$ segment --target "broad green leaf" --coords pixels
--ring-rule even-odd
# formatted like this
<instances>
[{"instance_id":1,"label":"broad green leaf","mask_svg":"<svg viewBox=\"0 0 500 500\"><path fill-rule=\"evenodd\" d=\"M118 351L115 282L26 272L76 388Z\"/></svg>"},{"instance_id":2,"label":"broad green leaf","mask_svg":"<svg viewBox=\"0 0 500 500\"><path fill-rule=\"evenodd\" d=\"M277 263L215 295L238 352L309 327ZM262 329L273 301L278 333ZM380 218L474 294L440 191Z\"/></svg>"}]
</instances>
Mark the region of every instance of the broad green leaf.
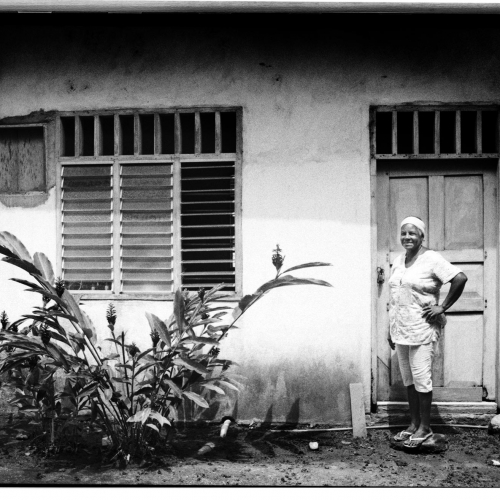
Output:
<instances>
[{"instance_id":1,"label":"broad green leaf","mask_svg":"<svg viewBox=\"0 0 500 500\"><path fill-rule=\"evenodd\" d=\"M147 355L154 350L154 348L150 348L140 353L137 357L137 361L141 360L144 357L146 357L148 360ZM149 356L150 358L152 357L150 356ZM153 359L154 361L154 358Z\"/></svg>"},{"instance_id":2,"label":"broad green leaf","mask_svg":"<svg viewBox=\"0 0 500 500\"><path fill-rule=\"evenodd\" d=\"M210 389L220 394L224 395L226 393L221 388L211 383L203 383L202 386L208 389Z\"/></svg>"},{"instance_id":3,"label":"broad green leaf","mask_svg":"<svg viewBox=\"0 0 500 500\"><path fill-rule=\"evenodd\" d=\"M41 274L39 270L31 263L25 260L20 259L18 258L8 257L4 257L2 260L8 263L18 267L26 271L33 276L38 275L41 277Z\"/></svg>"},{"instance_id":4,"label":"broad green leaf","mask_svg":"<svg viewBox=\"0 0 500 500\"><path fill-rule=\"evenodd\" d=\"M41 291L45 294L45 290L34 283L29 281L16 278L10 278L11 281L14 281L29 287L36 290Z\"/></svg>"},{"instance_id":5,"label":"broad green leaf","mask_svg":"<svg viewBox=\"0 0 500 500\"><path fill-rule=\"evenodd\" d=\"M53 339L61 342L69 346L71 345L66 338L62 335L54 331L49 332L51 333Z\"/></svg>"},{"instance_id":6,"label":"broad green leaf","mask_svg":"<svg viewBox=\"0 0 500 500\"><path fill-rule=\"evenodd\" d=\"M205 330L206 333L213 334L217 334L215 333L220 332L224 329L226 329L231 325L225 324L219 324L215 326L210 324L209 324ZM231 328L235 328L234 326Z\"/></svg>"},{"instance_id":7,"label":"broad green leaf","mask_svg":"<svg viewBox=\"0 0 500 500\"><path fill-rule=\"evenodd\" d=\"M46 325L58 331L63 335L66 336L66 331L49 315L23 315L24 318L33 319L41 323L46 323Z\"/></svg>"},{"instance_id":8,"label":"broad green leaf","mask_svg":"<svg viewBox=\"0 0 500 500\"><path fill-rule=\"evenodd\" d=\"M287 276L281 276L278 278L270 281L266 283L259 288L256 293L263 293L275 288L284 286L301 285L305 285L309 284L329 287L333 287L330 283L321 280L310 278L297 278L288 274Z\"/></svg>"},{"instance_id":9,"label":"broad green leaf","mask_svg":"<svg viewBox=\"0 0 500 500\"><path fill-rule=\"evenodd\" d=\"M206 325L214 323L218 323L220 320L217 318L208 318L208 319L197 321L198 322L191 324L192 328L195 328L199 326Z\"/></svg>"},{"instance_id":10,"label":"broad green leaf","mask_svg":"<svg viewBox=\"0 0 500 500\"><path fill-rule=\"evenodd\" d=\"M159 433L160 431L156 425L149 423L147 424L146 425L146 426L151 428L155 430L155 431Z\"/></svg>"},{"instance_id":11,"label":"broad green leaf","mask_svg":"<svg viewBox=\"0 0 500 500\"><path fill-rule=\"evenodd\" d=\"M214 286L213 288L206 292L205 297L205 301L210 297L216 293L221 290L226 286L228 286L224 283L220 283L220 284Z\"/></svg>"},{"instance_id":12,"label":"broad green leaf","mask_svg":"<svg viewBox=\"0 0 500 500\"><path fill-rule=\"evenodd\" d=\"M51 311L47 313L47 316L61 317L61 318L69 320L74 322L78 319L74 316L64 313L60 311Z\"/></svg>"},{"instance_id":13,"label":"broad green leaf","mask_svg":"<svg viewBox=\"0 0 500 500\"><path fill-rule=\"evenodd\" d=\"M61 306L66 308L68 306L67 305L64 300L60 298L55 294L50 293L44 290L34 289L29 289L25 291L39 293L49 298Z\"/></svg>"},{"instance_id":14,"label":"broad green leaf","mask_svg":"<svg viewBox=\"0 0 500 500\"><path fill-rule=\"evenodd\" d=\"M179 357L172 360L172 364L188 367L201 374L208 374L209 372L205 366L197 362L185 357Z\"/></svg>"},{"instance_id":15,"label":"broad green leaf","mask_svg":"<svg viewBox=\"0 0 500 500\"><path fill-rule=\"evenodd\" d=\"M232 389L238 392L240 391L240 389L231 383L228 382L224 380L220 380L217 382L221 385L230 389Z\"/></svg>"},{"instance_id":16,"label":"broad green leaf","mask_svg":"<svg viewBox=\"0 0 500 500\"><path fill-rule=\"evenodd\" d=\"M107 401L111 401L110 400L113 395L113 389L111 388L104 388L100 386L99 387L99 388L104 397Z\"/></svg>"},{"instance_id":17,"label":"broad green leaf","mask_svg":"<svg viewBox=\"0 0 500 500\"><path fill-rule=\"evenodd\" d=\"M112 377L112 380L122 383L123 383L127 384L132 385L131 381L127 379L120 377Z\"/></svg>"},{"instance_id":18,"label":"broad green leaf","mask_svg":"<svg viewBox=\"0 0 500 500\"><path fill-rule=\"evenodd\" d=\"M72 315L76 317L81 328L85 335L91 340L95 340L96 336L95 330L93 325L88 316L84 311L82 311L72 295L69 291L65 289L63 293L62 297L66 304Z\"/></svg>"},{"instance_id":19,"label":"broad green leaf","mask_svg":"<svg viewBox=\"0 0 500 500\"><path fill-rule=\"evenodd\" d=\"M172 389L173 393L180 397L182 397L183 392L176 383L172 380L168 378L164 378L163 381L165 383Z\"/></svg>"},{"instance_id":20,"label":"broad green leaf","mask_svg":"<svg viewBox=\"0 0 500 500\"><path fill-rule=\"evenodd\" d=\"M80 343L84 343L85 339L84 335L77 332L69 332L67 333L69 337Z\"/></svg>"},{"instance_id":21,"label":"broad green leaf","mask_svg":"<svg viewBox=\"0 0 500 500\"><path fill-rule=\"evenodd\" d=\"M216 313L212 318L212 319L219 320L227 315L227 312L219 312L221 313Z\"/></svg>"},{"instance_id":22,"label":"broad green leaf","mask_svg":"<svg viewBox=\"0 0 500 500\"><path fill-rule=\"evenodd\" d=\"M55 279L54 273L52 265L50 261L45 254L40 252L36 252L33 257L33 261L34 265L38 268L42 275L49 283L53 284Z\"/></svg>"},{"instance_id":23,"label":"broad green leaf","mask_svg":"<svg viewBox=\"0 0 500 500\"><path fill-rule=\"evenodd\" d=\"M120 346L123 346L123 343L119 341L112 338L103 339L106 341L112 342Z\"/></svg>"},{"instance_id":24,"label":"broad green leaf","mask_svg":"<svg viewBox=\"0 0 500 500\"><path fill-rule=\"evenodd\" d=\"M232 308L233 307L225 306L218 306L220 307L208 308L204 311L208 313L211 312L221 310L231 310Z\"/></svg>"},{"instance_id":25,"label":"broad green leaf","mask_svg":"<svg viewBox=\"0 0 500 500\"><path fill-rule=\"evenodd\" d=\"M85 324L82 328L83 331L87 337L91 340L94 345L97 339L97 334L94 326L90 318L86 312L82 310L82 314L85 322Z\"/></svg>"},{"instance_id":26,"label":"broad green leaf","mask_svg":"<svg viewBox=\"0 0 500 500\"><path fill-rule=\"evenodd\" d=\"M146 316L148 320L151 330L157 332L162 340L164 341L168 348L171 348L171 336L167 326L162 320L152 313L146 312Z\"/></svg>"},{"instance_id":27,"label":"broad green leaf","mask_svg":"<svg viewBox=\"0 0 500 500\"><path fill-rule=\"evenodd\" d=\"M65 289L63 293L61 298L65 301L68 307L73 314L77 319L81 326L84 322L84 319L81 313L81 310L79 306L70 292L66 289Z\"/></svg>"},{"instance_id":28,"label":"broad green leaf","mask_svg":"<svg viewBox=\"0 0 500 500\"><path fill-rule=\"evenodd\" d=\"M15 252L13 248L2 238L0 236L0 254L13 258L19 258L19 257Z\"/></svg>"},{"instance_id":29,"label":"broad green leaf","mask_svg":"<svg viewBox=\"0 0 500 500\"><path fill-rule=\"evenodd\" d=\"M148 384L146 385L145 385L136 391L134 391L133 395L134 397L138 395L144 394L148 394L152 392L153 390L152 386Z\"/></svg>"},{"instance_id":30,"label":"broad green leaf","mask_svg":"<svg viewBox=\"0 0 500 500\"><path fill-rule=\"evenodd\" d=\"M155 360L154 362L143 364L145 365L142 365L136 370L135 375L136 377L141 373L151 367L155 365L160 362Z\"/></svg>"},{"instance_id":31,"label":"broad green leaf","mask_svg":"<svg viewBox=\"0 0 500 500\"><path fill-rule=\"evenodd\" d=\"M256 293L250 295L246 295L239 301L238 305L234 309L232 313L233 320L235 320L241 316L245 310L247 310L249 307L263 296L262 292L257 291Z\"/></svg>"},{"instance_id":32,"label":"broad green leaf","mask_svg":"<svg viewBox=\"0 0 500 500\"><path fill-rule=\"evenodd\" d=\"M154 362L159 361L159 357L158 360L156 357L149 354L145 351L146 354L141 359L146 362ZM156 355L159 356L160 354L170 352L168 351L156 351Z\"/></svg>"},{"instance_id":33,"label":"broad green leaf","mask_svg":"<svg viewBox=\"0 0 500 500\"><path fill-rule=\"evenodd\" d=\"M133 369L133 366L129 364L116 364L115 367L118 368L123 368L131 370Z\"/></svg>"},{"instance_id":34,"label":"broad green leaf","mask_svg":"<svg viewBox=\"0 0 500 500\"><path fill-rule=\"evenodd\" d=\"M216 297L215 297L212 299L215 303L215 301L220 302L225 301L225 299L234 299L234 296L230 294L223 294L225 295L220 295Z\"/></svg>"},{"instance_id":35,"label":"broad green leaf","mask_svg":"<svg viewBox=\"0 0 500 500\"><path fill-rule=\"evenodd\" d=\"M329 263L319 262L310 262L312 263L308 263L295 266L288 269L280 273L282 274L295 270L306 268L316 267L325 266L331 266L333 265Z\"/></svg>"},{"instance_id":36,"label":"broad green leaf","mask_svg":"<svg viewBox=\"0 0 500 500\"><path fill-rule=\"evenodd\" d=\"M70 368L69 365L66 359L65 358L65 353L59 349L58 349L54 344L50 343L46 345L46 349L50 355L54 360L55 361L59 362L64 368L67 372Z\"/></svg>"},{"instance_id":37,"label":"broad green leaf","mask_svg":"<svg viewBox=\"0 0 500 500\"><path fill-rule=\"evenodd\" d=\"M159 413L154 411L150 413L150 418L157 420L160 424L161 426L164 424L171 426L171 425L170 421Z\"/></svg>"},{"instance_id":38,"label":"broad green leaf","mask_svg":"<svg viewBox=\"0 0 500 500\"><path fill-rule=\"evenodd\" d=\"M95 392L97 389L98 382L91 382L91 383L84 387L81 392L80 392L76 395L78 398L82 398Z\"/></svg>"},{"instance_id":39,"label":"broad green leaf","mask_svg":"<svg viewBox=\"0 0 500 500\"><path fill-rule=\"evenodd\" d=\"M5 242L9 248L16 254L18 258L26 261L31 264L33 264L33 261L28 251L24 245L17 237L10 233L6 231L2 231L0 234L0 243Z\"/></svg>"},{"instance_id":40,"label":"broad green leaf","mask_svg":"<svg viewBox=\"0 0 500 500\"><path fill-rule=\"evenodd\" d=\"M219 345L219 342L213 339L207 337L203 337L195 336L197 337L192 337L183 339L181 343L193 343L200 344L215 345L215 346Z\"/></svg>"},{"instance_id":41,"label":"broad green leaf","mask_svg":"<svg viewBox=\"0 0 500 500\"><path fill-rule=\"evenodd\" d=\"M151 408L148 407L147 409L141 410L137 412L132 416L127 419L127 422L141 422L143 425L147 420L151 412Z\"/></svg>"},{"instance_id":42,"label":"broad green leaf","mask_svg":"<svg viewBox=\"0 0 500 500\"><path fill-rule=\"evenodd\" d=\"M209 408L209 405L207 401L199 395L193 392L189 391L184 391L183 395L188 398L195 402L195 403L204 408Z\"/></svg>"},{"instance_id":43,"label":"broad green leaf","mask_svg":"<svg viewBox=\"0 0 500 500\"><path fill-rule=\"evenodd\" d=\"M154 384L155 380L154 378L147 378L142 381L137 383L137 386L142 387L140 386L150 385Z\"/></svg>"}]
</instances>

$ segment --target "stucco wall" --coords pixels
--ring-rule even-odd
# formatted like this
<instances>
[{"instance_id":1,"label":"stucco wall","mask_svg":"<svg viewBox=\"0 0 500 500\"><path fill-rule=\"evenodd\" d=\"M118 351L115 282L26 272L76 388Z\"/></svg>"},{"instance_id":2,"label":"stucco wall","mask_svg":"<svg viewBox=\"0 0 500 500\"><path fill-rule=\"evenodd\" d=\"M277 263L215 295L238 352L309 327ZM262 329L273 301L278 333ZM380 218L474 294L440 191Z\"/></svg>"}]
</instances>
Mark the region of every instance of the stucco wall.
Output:
<instances>
[{"instance_id":1,"label":"stucco wall","mask_svg":"<svg viewBox=\"0 0 500 500\"><path fill-rule=\"evenodd\" d=\"M421 30L409 36L385 33L316 29L311 24L301 31L157 26L150 28L55 28L3 29L0 36L8 51L0 51L0 118L44 110L75 110L117 107L157 107L203 105L235 105L243 107L243 292L248 293L273 276L270 251L279 243L289 266L312 260L332 262L333 267L296 273L328 280L335 288L308 287L286 288L272 292L242 318L238 330L230 335L221 354L240 363L240 371L249 378L247 388L238 398L237 417L329 423L347 422L350 416L348 383L363 382L367 410L369 406L371 334L370 329L371 301L370 194L368 112L370 105L418 101L460 102L497 100L500 96L498 40L487 31L480 40L460 31L431 33ZM33 251L43 251L55 261L55 196L52 188L48 201L34 208L0 208L0 228L15 233ZM149 342L145 310L166 318L171 313L171 303L137 301L132 303L117 302L119 325L136 337L140 347ZM25 311L22 287L5 281L14 273L3 262L0 266L0 306L13 318ZM107 304L89 300L84 306L100 330L106 336L104 311Z\"/></svg>"}]
</instances>

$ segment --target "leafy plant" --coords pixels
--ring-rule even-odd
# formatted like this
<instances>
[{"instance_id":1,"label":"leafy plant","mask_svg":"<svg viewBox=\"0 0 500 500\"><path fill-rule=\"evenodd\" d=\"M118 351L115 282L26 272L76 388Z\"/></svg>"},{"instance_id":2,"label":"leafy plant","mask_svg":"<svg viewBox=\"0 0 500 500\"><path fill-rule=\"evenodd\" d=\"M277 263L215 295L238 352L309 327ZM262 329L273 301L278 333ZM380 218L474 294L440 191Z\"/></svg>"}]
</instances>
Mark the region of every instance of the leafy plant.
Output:
<instances>
[{"instance_id":1,"label":"leafy plant","mask_svg":"<svg viewBox=\"0 0 500 500\"><path fill-rule=\"evenodd\" d=\"M229 315L231 308L220 304L227 296L223 294L224 284L194 292L177 290L174 295L172 315L164 321L152 313L145 313L150 327L151 347L142 352L116 327L117 315L114 305L109 303L106 316L111 337L104 339L114 345L115 353L103 356L97 345L97 335L89 318L66 289L61 279L55 280L51 264L45 255L37 252L32 258L22 243L10 233L0 232L0 253L5 256L3 260L28 272L34 281L11 279L28 287L26 291L42 295L42 305L9 326L7 315L0 316L0 351L8 354L0 363L0 373L11 372L11 385L17 389L12 402L24 412L51 421L51 442L56 441L56 423L84 420L101 428L112 443L109 459L118 460L124 465L132 458L144 458L167 439L173 422L177 419L177 410L182 401L191 401L200 408L208 408L211 395L224 395L227 390L240 391L243 385L227 372L233 361L219 358L221 342L244 312L272 289L284 286L309 284L331 286L328 282L310 278L298 278L284 274L296 269L330 265L319 261L292 267L281 273L284 258L278 245L272 260L277 272L276 277L263 285L253 294L244 296ZM19 332L19 327L29 321Z\"/></svg>"}]
</instances>

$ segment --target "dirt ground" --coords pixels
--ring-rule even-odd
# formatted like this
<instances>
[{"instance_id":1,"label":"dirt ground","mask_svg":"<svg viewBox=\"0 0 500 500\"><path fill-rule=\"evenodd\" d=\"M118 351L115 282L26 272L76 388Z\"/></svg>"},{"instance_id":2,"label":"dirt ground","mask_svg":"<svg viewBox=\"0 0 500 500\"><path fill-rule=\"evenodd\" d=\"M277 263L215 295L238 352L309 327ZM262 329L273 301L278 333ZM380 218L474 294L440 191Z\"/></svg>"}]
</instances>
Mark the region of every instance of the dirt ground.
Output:
<instances>
[{"instance_id":1,"label":"dirt ground","mask_svg":"<svg viewBox=\"0 0 500 500\"><path fill-rule=\"evenodd\" d=\"M170 486L282 486L455 487L500 487L500 466L492 466L492 460L500 460L500 437L489 436L485 430L434 428L434 432L444 433L449 440L449 450L439 454L410 454L390 448L390 438L397 430L370 430L367 439L353 439L351 432L310 432L304 433L274 432L270 429L244 427L233 424L224 439L219 437L220 427L213 425L202 428L187 428L178 431L170 449L153 463L129 464L126 469L111 468L102 464L99 452L81 449L75 454L68 453L46 456L35 448L31 439L17 440L20 430L7 430L0 425L0 486L26 485L49 486L63 485ZM215 449L201 457L196 453L209 440L215 444ZM315 451L310 450L309 442L318 442L319 448Z\"/></svg>"}]
</instances>

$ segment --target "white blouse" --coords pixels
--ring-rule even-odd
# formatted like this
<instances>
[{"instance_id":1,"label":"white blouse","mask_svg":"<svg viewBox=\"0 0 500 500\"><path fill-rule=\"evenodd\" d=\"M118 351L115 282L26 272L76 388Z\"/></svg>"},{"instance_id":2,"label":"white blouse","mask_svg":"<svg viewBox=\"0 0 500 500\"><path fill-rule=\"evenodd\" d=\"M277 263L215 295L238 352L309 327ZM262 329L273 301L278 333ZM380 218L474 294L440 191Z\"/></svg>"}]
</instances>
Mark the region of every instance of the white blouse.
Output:
<instances>
[{"instance_id":1,"label":"white blouse","mask_svg":"<svg viewBox=\"0 0 500 500\"><path fill-rule=\"evenodd\" d=\"M391 338L394 343L408 345L420 345L436 341L441 333L441 328L446 322L444 315L440 316L436 322L432 323L427 322L422 316L424 305L438 305L441 286L454 278L462 270L447 261L438 253L430 249L418 256L411 267L405 268L405 254L399 255L394 261L389 281L390 293L389 315L390 331Z\"/></svg>"}]
</instances>

